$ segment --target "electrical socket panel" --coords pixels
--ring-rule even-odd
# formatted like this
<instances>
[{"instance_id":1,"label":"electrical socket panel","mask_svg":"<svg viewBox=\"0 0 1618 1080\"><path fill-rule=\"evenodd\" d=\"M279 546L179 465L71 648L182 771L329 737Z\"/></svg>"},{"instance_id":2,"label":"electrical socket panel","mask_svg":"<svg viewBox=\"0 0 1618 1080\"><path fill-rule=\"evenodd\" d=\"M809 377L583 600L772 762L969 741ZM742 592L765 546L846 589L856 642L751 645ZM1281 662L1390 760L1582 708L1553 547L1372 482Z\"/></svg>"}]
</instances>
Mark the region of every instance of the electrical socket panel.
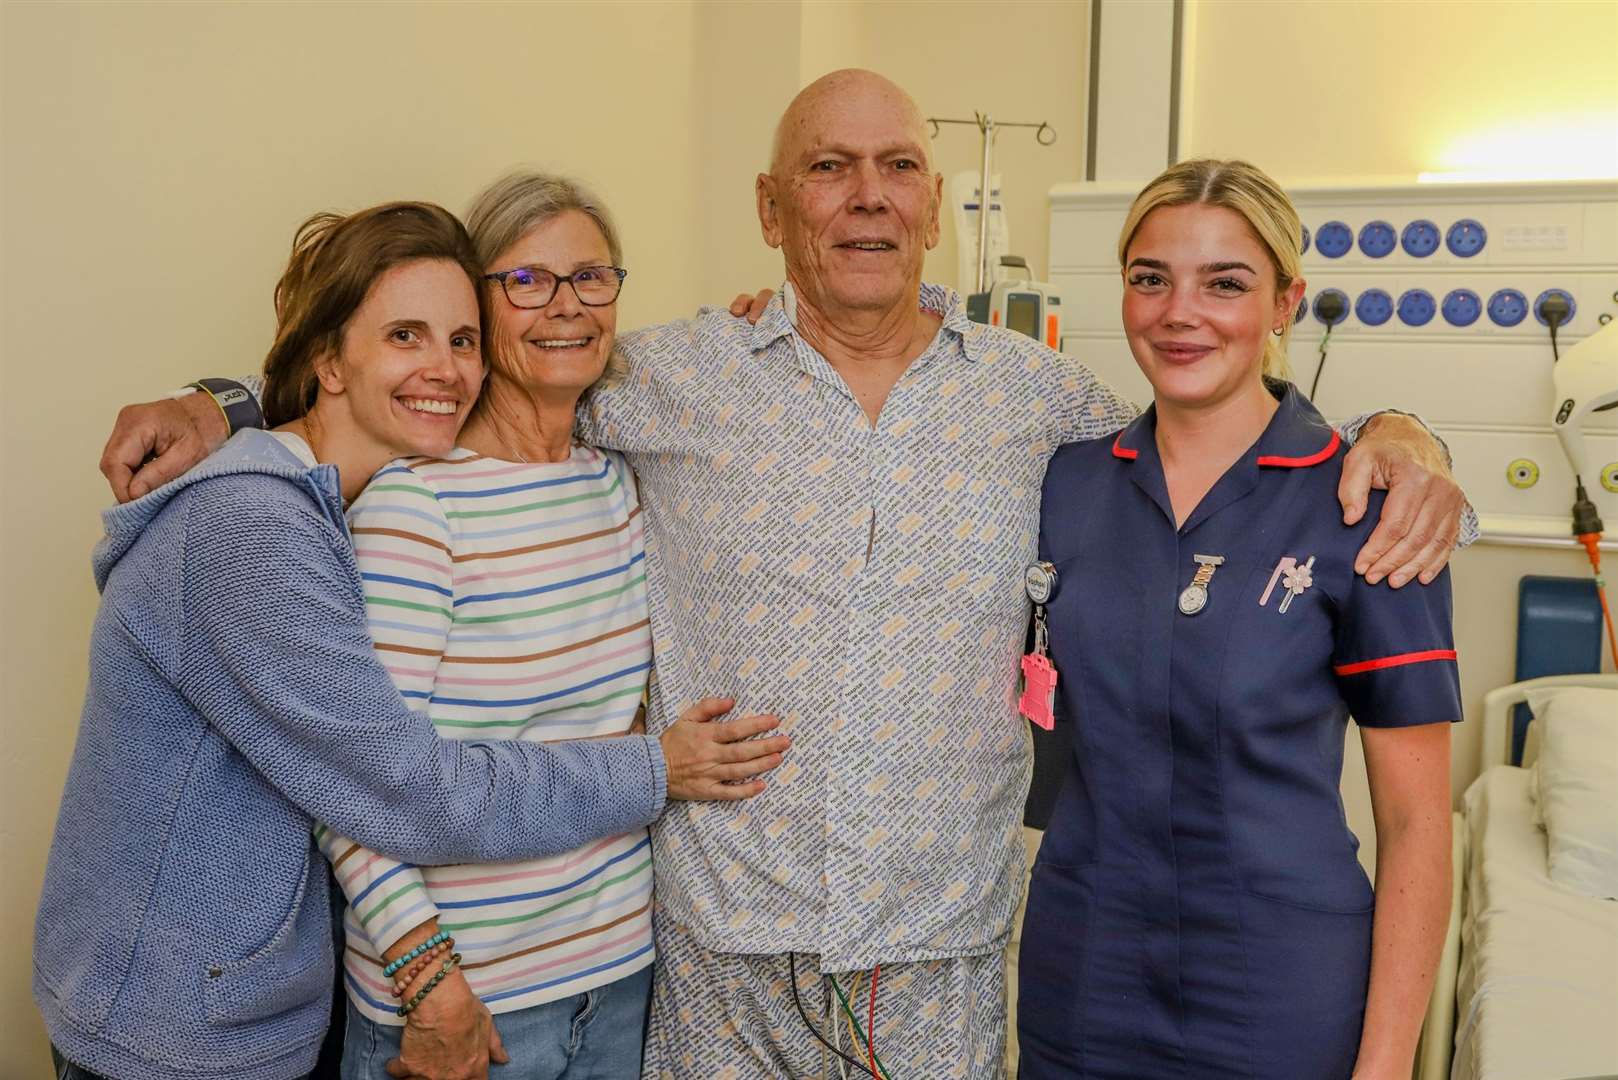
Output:
<instances>
[{"instance_id":1,"label":"electrical socket panel","mask_svg":"<svg viewBox=\"0 0 1618 1080\"><path fill-rule=\"evenodd\" d=\"M1563 291L1571 300L1571 315L1558 329L1558 343L1564 345L1596 330L1601 313L1618 314L1618 302L1610 295L1618 285L1618 273L1576 273L1538 268L1470 275L1448 267L1421 274L1408 269L1398 274L1377 274L1369 271L1331 268L1307 277L1309 303L1330 287L1346 293L1354 314L1334 331L1334 338L1346 333L1448 335L1472 337L1506 337L1539 344L1550 357L1548 328L1535 313L1545 293ZM1360 297L1373 289L1390 295L1395 303L1395 315L1381 323L1370 323L1360 316ZM1424 293L1431 299L1431 316L1423 322L1411 322L1399 302L1409 293ZM1294 329L1295 349L1318 337L1324 326L1311 317ZM1474 310L1470 322L1451 321L1464 316ZM1453 294L1462 294L1447 305ZM1476 308L1468 301L1475 296Z\"/></svg>"}]
</instances>

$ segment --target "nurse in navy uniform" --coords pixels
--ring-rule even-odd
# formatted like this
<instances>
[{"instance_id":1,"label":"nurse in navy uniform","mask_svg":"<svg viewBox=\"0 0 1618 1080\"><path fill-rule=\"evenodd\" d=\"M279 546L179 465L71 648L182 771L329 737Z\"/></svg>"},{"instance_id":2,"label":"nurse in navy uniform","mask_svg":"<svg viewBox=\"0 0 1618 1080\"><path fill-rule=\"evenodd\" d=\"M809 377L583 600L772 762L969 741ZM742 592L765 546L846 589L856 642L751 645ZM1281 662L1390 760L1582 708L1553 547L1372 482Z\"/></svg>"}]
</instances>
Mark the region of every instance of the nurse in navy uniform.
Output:
<instances>
[{"instance_id":1,"label":"nurse in navy uniform","mask_svg":"<svg viewBox=\"0 0 1618 1080\"><path fill-rule=\"evenodd\" d=\"M1357 524L1343 525L1336 491L1346 448L1305 397L1282 377L1285 336L1302 293L1298 215L1273 180L1242 162L1193 161L1170 168L1137 197L1120 241L1125 329L1135 358L1154 388L1154 405L1117 437L1066 445L1052 459L1045 482L1039 555L1055 572L1046 614L1050 656L1059 674L1056 715L1074 736L1068 774L1033 870L1021 949L1018 1027L1022 1078L1258 1077L1297 1080L1408 1077L1449 911L1449 725L1461 718L1447 570L1429 585L1368 585L1353 560L1378 518L1380 492ZM1348 717L1361 729L1378 839L1376 893L1359 865L1338 790Z\"/></svg>"}]
</instances>

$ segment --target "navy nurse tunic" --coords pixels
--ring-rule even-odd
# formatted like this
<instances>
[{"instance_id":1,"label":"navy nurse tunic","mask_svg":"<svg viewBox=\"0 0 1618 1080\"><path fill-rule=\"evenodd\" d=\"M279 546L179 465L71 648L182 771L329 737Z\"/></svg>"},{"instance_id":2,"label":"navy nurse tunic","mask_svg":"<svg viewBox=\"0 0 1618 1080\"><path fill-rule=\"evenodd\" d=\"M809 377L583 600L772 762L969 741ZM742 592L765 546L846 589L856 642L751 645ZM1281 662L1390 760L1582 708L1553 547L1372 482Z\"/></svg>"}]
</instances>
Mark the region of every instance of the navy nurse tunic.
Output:
<instances>
[{"instance_id":1,"label":"navy nurse tunic","mask_svg":"<svg viewBox=\"0 0 1618 1080\"><path fill-rule=\"evenodd\" d=\"M1270 383L1281 404L1261 437L1176 529L1155 441L1155 409L1150 409L1115 438L1068 444L1051 459L1044 486L1040 550L1058 570L1057 592L1048 607L1051 656L1060 674L1057 719L1073 733L1072 761L1032 873L1020 955L1019 1030L1022 1080L1056 1077L1268 1077L1307 1080L1348 1077L1355 1061L1368 982L1373 900L1338 793L1347 718L1379 727L1455 721L1461 717L1447 571L1429 586L1368 586L1352 566L1381 509L1379 492L1357 526L1344 527L1336 494L1345 448L1295 386ZM1196 615L1182 615L1177 600L1198 571L1197 554L1224 558L1207 582L1207 605Z\"/></svg>"}]
</instances>

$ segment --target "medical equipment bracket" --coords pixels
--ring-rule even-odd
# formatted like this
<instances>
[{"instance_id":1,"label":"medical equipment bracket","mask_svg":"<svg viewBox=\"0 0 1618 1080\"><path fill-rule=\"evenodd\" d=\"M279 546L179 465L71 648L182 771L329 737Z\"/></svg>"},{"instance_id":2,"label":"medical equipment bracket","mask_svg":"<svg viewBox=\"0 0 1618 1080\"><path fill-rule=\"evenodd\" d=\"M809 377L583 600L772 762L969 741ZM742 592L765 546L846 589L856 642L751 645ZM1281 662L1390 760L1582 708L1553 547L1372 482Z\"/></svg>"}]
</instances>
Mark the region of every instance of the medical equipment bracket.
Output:
<instances>
[{"instance_id":1,"label":"medical equipment bracket","mask_svg":"<svg viewBox=\"0 0 1618 1080\"><path fill-rule=\"evenodd\" d=\"M974 125L980 130L982 141L982 154L977 272L974 293L984 293L991 285L991 270L988 264L988 245L989 215L992 203L991 177L994 140L1000 128L1034 128L1036 141L1042 146L1052 145L1057 137L1055 129L1045 122L996 122L989 114L975 112L973 119L952 119L928 118L931 136L936 139L940 124Z\"/></svg>"}]
</instances>

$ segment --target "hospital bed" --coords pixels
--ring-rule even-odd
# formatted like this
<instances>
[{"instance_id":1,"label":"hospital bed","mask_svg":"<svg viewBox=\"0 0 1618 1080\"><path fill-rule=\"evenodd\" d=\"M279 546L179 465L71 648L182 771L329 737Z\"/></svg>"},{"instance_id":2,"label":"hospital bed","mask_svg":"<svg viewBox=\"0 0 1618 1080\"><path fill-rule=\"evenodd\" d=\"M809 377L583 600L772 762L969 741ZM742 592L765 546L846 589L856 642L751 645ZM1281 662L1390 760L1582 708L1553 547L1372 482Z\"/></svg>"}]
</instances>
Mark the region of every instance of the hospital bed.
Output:
<instances>
[{"instance_id":1,"label":"hospital bed","mask_svg":"<svg viewBox=\"0 0 1618 1080\"><path fill-rule=\"evenodd\" d=\"M1552 882L1548 872L1546 831L1534 818L1533 766L1537 743L1532 724L1521 762L1513 762L1511 711L1534 690L1563 686L1583 686L1618 690L1618 676L1590 674L1540 678L1495 689L1485 697L1483 772L1465 794L1462 812L1454 815L1452 908L1448 934L1418 1053L1416 1080L1558 1080L1618 1075L1618 900L1594 899Z\"/></svg>"}]
</instances>

